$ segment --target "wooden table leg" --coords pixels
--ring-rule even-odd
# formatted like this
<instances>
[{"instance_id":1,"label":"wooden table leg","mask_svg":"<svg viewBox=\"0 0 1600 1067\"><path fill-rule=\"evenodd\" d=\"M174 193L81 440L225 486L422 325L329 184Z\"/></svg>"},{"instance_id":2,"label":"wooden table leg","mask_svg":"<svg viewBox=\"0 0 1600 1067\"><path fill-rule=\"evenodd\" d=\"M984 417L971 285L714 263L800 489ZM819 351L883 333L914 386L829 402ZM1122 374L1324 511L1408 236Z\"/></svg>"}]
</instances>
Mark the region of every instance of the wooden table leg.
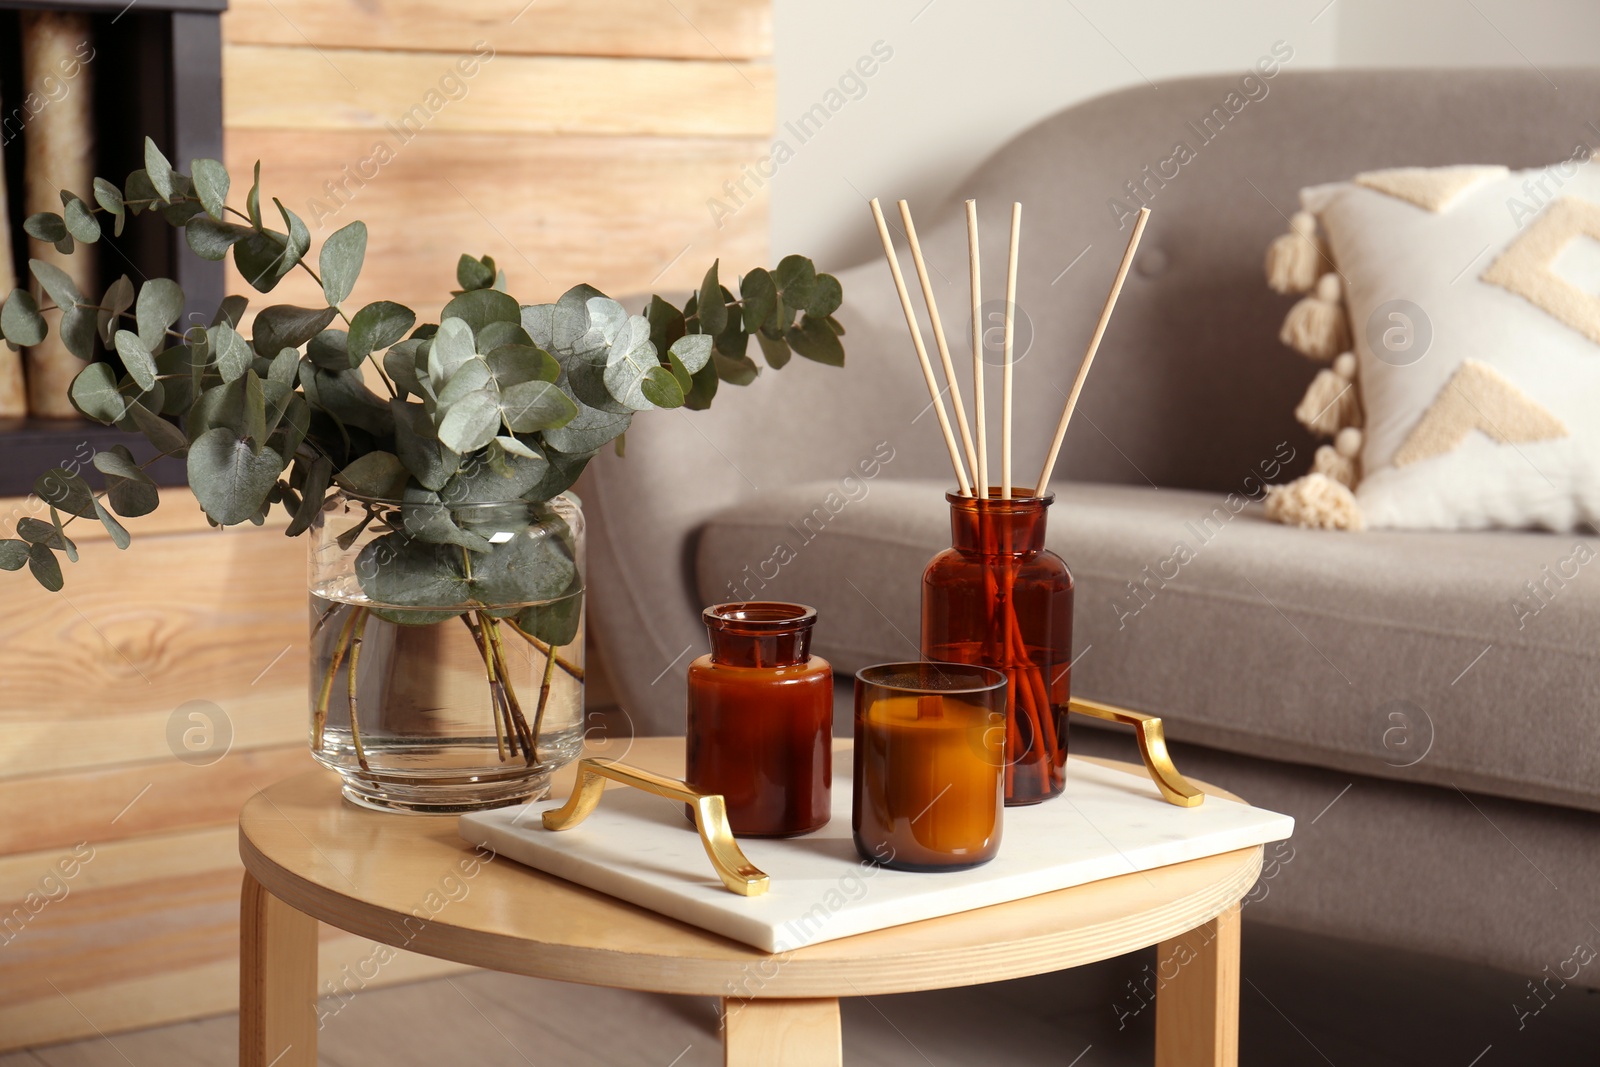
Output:
<instances>
[{"instance_id":1,"label":"wooden table leg","mask_svg":"<svg viewBox=\"0 0 1600 1067\"><path fill-rule=\"evenodd\" d=\"M1156 1011L1156 1067L1236 1067L1238 1059L1238 1032L1240 965L1240 911L1237 904L1204 925L1160 944L1157 968L1158 989Z\"/></svg>"},{"instance_id":2,"label":"wooden table leg","mask_svg":"<svg viewBox=\"0 0 1600 1067\"><path fill-rule=\"evenodd\" d=\"M744 1000L723 998L724 1067L839 1067L843 1063L839 1001L835 998L781 1000L777 999Z\"/></svg>"},{"instance_id":3,"label":"wooden table leg","mask_svg":"<svg viewBox=\"0 0 1600 1067\"><path fill-rule=\"evenodd\" d=\"M248 872L244 875L241 898L240 1013L240 1067L317 1067L317 1016L316 1011L317 921L274 897Z\"/></svg>"}]
</instances>

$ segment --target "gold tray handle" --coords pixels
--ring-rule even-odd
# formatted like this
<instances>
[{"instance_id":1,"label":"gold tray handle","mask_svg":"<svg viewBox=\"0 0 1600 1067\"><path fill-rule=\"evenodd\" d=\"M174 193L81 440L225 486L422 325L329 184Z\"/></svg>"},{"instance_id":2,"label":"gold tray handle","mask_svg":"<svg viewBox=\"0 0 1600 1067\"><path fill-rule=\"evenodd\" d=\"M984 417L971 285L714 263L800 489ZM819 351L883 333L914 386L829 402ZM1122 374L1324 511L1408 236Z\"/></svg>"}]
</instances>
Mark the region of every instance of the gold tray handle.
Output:
<instances>
[{"instance_id":1,"label":"gold tray handle","mask_svg":"<svg viewBox=\"0 0 1600 1067\"><path fill-rule=\"evenodd\" d=\"M1203 792L1192 785L1176 770L1166 745L1162 720L1158 717L1092 701L1071 699L1069 711L1135 727L1140 752L1147 771L1166 801L1178 806L1191 807L1200 805L1205 799Z\"/></svg>"},{"instance_id":2,"label":"gold tray handle","mask_svg":"<svg viewBox=\"0 0 1600 1067\"><path fill-rule=\"evenodd\" d=\"M544 812L541 820L548 831L569 830L581 823L599 804L608 779L655 795L689 804L694 811L696 828L716 873L730 891L745 896L757 896L767 893L770 884L768 875L749 862L736 843L728 821L724 799L721 795L695 793L684 782L613 761L585 758L579 762L577 784L563 808Z\"/></svg>"}]
</instances>

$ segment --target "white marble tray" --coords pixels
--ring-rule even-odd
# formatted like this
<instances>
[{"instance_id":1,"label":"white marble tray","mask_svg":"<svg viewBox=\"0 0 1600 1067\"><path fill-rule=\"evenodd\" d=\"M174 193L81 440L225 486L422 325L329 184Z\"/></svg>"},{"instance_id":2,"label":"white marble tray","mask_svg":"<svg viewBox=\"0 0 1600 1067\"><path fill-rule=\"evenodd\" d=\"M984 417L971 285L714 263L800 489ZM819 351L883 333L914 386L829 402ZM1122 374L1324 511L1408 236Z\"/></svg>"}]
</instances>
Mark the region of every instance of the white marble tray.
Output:
<instances>
[{"instance_id":1,"label":"white marble tray","mask_svg":"<svg viewBox=\"0 0 1600 1067\"><path fill-rule=\"evenodd\" d=\"M1071 758L1064 796L1038 805L1005 810L1001 854L989 864L965 871L933 874L892 871L861 862L851 839L851 758L848 749L836 752L832 818L823 831L787 840L741 839L745 855L772 878L769 893L751 899L729 892L716 876L682 804L611 783L597 810L578 827L557 833L543 829L539 815L564 803L558 798L461 817L460 836L527 865L770 952L780 952L851 935L973 909L1290 837L1293 818L1210 795L1198 808L1180 808L1162 801L1150 779Z\"/></svg>"}]
</instances>

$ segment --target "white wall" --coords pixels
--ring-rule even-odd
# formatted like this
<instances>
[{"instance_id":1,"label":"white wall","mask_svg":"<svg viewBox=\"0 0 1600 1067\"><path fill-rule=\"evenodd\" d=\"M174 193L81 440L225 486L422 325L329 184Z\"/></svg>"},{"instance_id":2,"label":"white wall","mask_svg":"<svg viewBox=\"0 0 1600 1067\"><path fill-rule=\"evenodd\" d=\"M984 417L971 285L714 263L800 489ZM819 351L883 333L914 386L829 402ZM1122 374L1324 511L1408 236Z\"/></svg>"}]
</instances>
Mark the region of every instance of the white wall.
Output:
<instances>
[{"instance_id":1,"label":"white wall","mask_svg":"<svg viewBox=\"0 0 1600 1067\"><path fill-rule=\"evenodd\" d=\"M1296 52L1285 69L1352 66L1536 65L1540 70L1593 63L1600 40L1600 4L1587 0L1041 0L774 0L778 89L777 169L771 180L773 254L801 251L834 269L872 255L876 242L864 201L871 196L929 202L942 198L990 152L1023 128L1067 105L1127 86L1194 74L1243 71L1280 39ZM818 103L833 109L820 128L791 126Z\"/></svg>"}]
</instances>

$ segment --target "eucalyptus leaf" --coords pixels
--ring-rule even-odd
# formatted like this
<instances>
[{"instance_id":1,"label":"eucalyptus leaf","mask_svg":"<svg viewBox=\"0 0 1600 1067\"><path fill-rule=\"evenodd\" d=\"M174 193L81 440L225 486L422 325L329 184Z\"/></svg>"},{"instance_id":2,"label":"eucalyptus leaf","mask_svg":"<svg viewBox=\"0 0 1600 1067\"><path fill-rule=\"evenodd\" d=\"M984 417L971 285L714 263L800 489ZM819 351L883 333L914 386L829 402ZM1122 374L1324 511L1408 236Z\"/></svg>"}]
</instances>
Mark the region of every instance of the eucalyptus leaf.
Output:
<instances>
[{"instance_id":1,"label":"eucalyptus leaf","mask_svg":"<svg viewBox=\"0 0 1600 1067\"><path fill-rule=\"evenodd\" d=\"M801 255L789 255L780 261L774 273L784 304L793 309L805 308L812 298L818 275L811 260Z\"/></svg>"},{"instance_id":2,"label":"eucalyptus leaf","mask_svg":"<svg viewBox=\"0 0 1600 1067\"><path fill-rule=\"evenodd\" d=\"M420 608L457 608L469 599L469 584L465 574L461 548L455 545L428 542L407 534L394 533L381 536L368 543L357 556L355 571L362 590L368 598L379 603Z\"/></svg>"},{"instance_id":3,"label":"eucalyptus leaf","mask_svg":"<svg viewBox=\"0 0 1600 1067\"><path fill-rule=\"evenodd\" d=\"M30 571L38 582L46 589L53 592L59 591L65 586L59 562L49 548L40 544L30 544L28 551L28 563Z\"/></svg>"},{"instance_id":4,"label":"eucalyptus leaf","mask_svg":"<svg viewBox=\"0 0 1600 1067\"><path fill-rule=\"evenodd\" d=\"M130 405L129 414L137 428L163 455L182 456L186 454L188 447L188 442L182 431L172 424L151 411L141 403L135 402Z\"/></svg>"},{"instance_id":5,"label":"eucalyptus leaf","mask_svg":"<svg viewBox=\"0 0 1600 1067\"><path fill-rule=\"evenodd\" d=\"M528 607L518 614L516 621L518 628L555 649L568 645L576 639L582 619L583 593L581 583L575 580L572 586L561 596L549 602Z\"/></svg>"},{"instance_id":6,"label":"eucalyptus leaf","mask_svg":"<svg viewBox=\"0 0 1600 1067\"><path fill-rule=\"evenodd\" d=\"M107 475L154 485L154 483L135 461L131 453L125 446L117 445L109 449L96 452L92 458L92 462L96 469Z\"/></svg>"},{"instance_id":7,"label":"eucalyptus leaf","mask_svg":"<svg viewBox=\"0 0 1600 1067\"><path fill-rule=\"evenodd\" d=\"M786 340L792 349L805 358L832 366L843 367L845 358L844 349L836 334L824 320L807 314L798 325L790 328L786 334Z\"/></svg>"},{"instance_id":8,"label":"eucalyptus leaf","mask_svg":"<svg viewBox=\"0 0 1600 1067\"><path fill-rule=\"evenodd\" d=\"M378 437L388 437L395 432L394 418L387 403L368 388L359 372L351 369L328 371L302 364L300 380L310 404L337 418L343 424L356 427Z\"/></svg>"},{"instance_id":9,"label":"eucalyptus leaf","mask_svg":"<svg viewBox=\"0 0 1600 1067\"><path fill-rule=\"evenodd\" d=\"M135 306L138 338L145 348L153 352L162 344L167 328L177 321L183 310L186 299L182 290L174 281L163 278L155 278L147 281L140 287Z\"/></svg>"},{"instance_id":10,"label":"eucalyptus leaf","mask_svg":"<svg viewBox=\"0 0 1600 1067\"><path fill-rule=\"evenodd\" d=\"M7 298L4 307L0 309L0 332L6 340L19 347L28 347L39 344L44 340L47 332L46 322L38 310L37 303L32 295L23 289L14 289Z\"/></svg>"},{"instance_id":11,"label":"eucalyptus leaf","mask_svg":"<svg viewBox=\"0 0 1600 1067\"><path fill-rule=\"evenodd\" d=\"M514 298L496 289L482 288L468 291L452 299L441 312L441 328L445 320L462 319L476 332L492 322L520 323L521 310Z\"/></svg>"},{"instance_id":12,"label":"eucalyptus leaf","mask_svg":"<svg viewBox=\"0 0 1600 1067\"><path fill-rule=\"evenodd\" d=\"M474 332L478 353L485 356L497 348L508 345L517 345L536 348L519 321L501 321L497 320L488 323Z\"/></svg>"},{"instance_id":13,"label":"eucalyptus leaf","mask_svg":"<svg viewBox=\"0 0 1600 1067\"><path fill-rule=\"evenodd\" d=\"M261 509L284 466L282 458L269 448L256 452L247 441L225 427L217 427L200 436L189 448L187 468L190 487L206 514L221 525L234 525L248 520Z\"/></svg>"},{"instance_id":14,"label":"eucalyptus leaf","mask_svg":"<svg viewBox=\"0 0 1600 1067\"><path fill-rule=\"evenodd\" d=\"M830 274L816 274L814 287L811 292L809 300L804 304L804 309L808 316L823 318L830 316L842 305L843 298L842 287L837 278Z\"/></svg>"},{"instance_id":15,"label":"eucalyptus leaf","mask_svg":"<svg viewBox=\"0 0 1600 1067\"><path fill-rule=\"evenodd\" d=\"M291 348L284 348L270 362L268 373L268 380L291 388L297 379L300 356L299 352Z\"/></svg>"},{"instance_id":16,"label":"eucalyptus leaf","mask_svg":"<svg viewBox=\"0 0 1600 1067\"><path fill-rule=\"evenodd\" d=\"M289 305L273 305L262 310L255 319L251 343L256 353L269 359L285 348L300 348L327 327L337 317L338 311L332 307L308 308Z\"/></svg>"},{"instance_id":17,"label":"eucalyptus leaf","mask_svg":"<svg viewBox=\"0 0 1600 1067\"><path fill-rule=\"evenodd\" d=\"M330 328L322 331L307 343L306 355L316 367L332 371L349 370L359 365L360 360L351 358L348 349L348 334L343 330Z\"/></svg>"},{"instance_id":18,"label":"eucalyptus leaf","mask_svg":"<svg viewBox=\"0 0 1600 1067\"><path fill-rule=\"evenodd\" d=\"M114 336L115 347L128 373L142 389L149 390L154 388L156 381L156 369L153 355L136 334L127 330L119 330Z\"/></svg>"},{"instance_id":19,"label":"eucalyptus leaf","mask_svg":"<svg viewBox=\"0 0 1600 1067\"><path fill-rule=\"evenodd\" d=\"M231 179L223 163L213 159L196 159L191 162L191 174L194 190L206 212L212 219L220 221L223 217L226 199L230 186Z\"/></svg>"},{"instance_id":20,"label":"eucalyptus leaf","mask_svg":"<svg viewBox=\"0 0 1600 1067\"><path fill-rule=\"evenodd\" d=\"M395 399L388 403L397 430L396 439L397 453L407 468L422 486L434 490L440 490L459 469L462 457L439 442L431 419L423 405Z\"/></svg>"},{"instance_id":21,"label":"eucalyptus leaf","mask_svg":"<svg viewBox=\"0 0 1600 1067\"><path fill-rule=\"evenodd\" d=\"M646 372L640 383L640 388L645 398L657 407L672 408L684 406L685 392L672 371L668 368L657 365Z\"/></svg>"},{"instance_id":22,"label":"eucalyptus leaf","mask_svg":"<svg viewBox=\"0 0 1600 1067\"><path fill-rule=\"evenodd\" d=\"M629 321L629 332L612 346L604 377L606 387L612 397L633 410L647 410L654 405L643 390L643 383L647 374L660 367L654 347L649 340L649 323L641 316L634 316Z\"/></svg>"},{"instance_id":23,"label":"eucalyptus leaf","mask_svg":"<svg viewBox=\"0 0 1600 1067\"><path fill-rule=\"evenodd\" d=\"M29 543L20 539L5 539L0 541L0 569L12 571L18 570L28 561Z\"/></svg>"},{"instance_id":24,"label":"eucalyptus leaf","mask_svg":"<svg viewBox=\"0 0 1600 1067\"><path fill-rule=\"evenodd\" d=\"M61 510L80 517L95 517L93 491L80 474L58 467L49 470L35 480L33 488L35 494L46 503Z\"/></svg>"},{"instance_id":25,"label":"eucalyptus leaf","mask_svg":"<svg viewBox=\"0 0 1600 1067\"><path fill-rule=\"evenodd\" d=\"M407 534L420 540L432 543L457 545L475 552L486 552L492 549L492 542L480 534L462 528L455 519L449 506L444 503L440 494L427 490L413 488L406 490L401 510L403 528Z\"/></svg>"},{"instance_id":26,"label":"eucalyptus leaf","mask_svg":"<svg viewBox=\"0 0 1600 1067\"><path fill-rule=\"evenodd\" d=\"M249 302L248 298L242 295L230 295L223 298L211 325L216 325L225 323L237 330L248 307Z\"/></svg>"},{"instance_id":27,"label":"eucalyptus leaf","mask_svg":"<svg viewBox=\"0 0 1600 1067\"><path fill-rule=\"evenodd\" d=\"M772 316L777 302L776 284L771 274L763 268L756 268L743 277L740 288L744 331L752 334Z\"/></svg>"},{"instance_id":28,"label":"eucalyptus leaf","mask_svg":"<svg viewBox=\"0 0 1600 1067\"><path fill-rule=\"evenodd\" d=\"M208 215L197 215L185 224L185 238L188 245L198 256L209 261L220 261L226 258L227 252L242 240L253 235L255 231L247 227L214 219Z\"/></svg>"},{"instance_id":29,"label":"eucalyptus leaf","mask_svg":"<svg viewBox=\"0 0 1600 1067\"><path fill-rule=\"evenodd\" d=\"M63 215L65 228L77 241L87 244L96 243L103 234L100 224L87 204L75 196L65 201Z\"/></svg>"},{"instance_id":30,"label":"eucalyptus leaf","mask_svg":"<svg viewBox=\"0 0 1600 1067\"><path fill-rule=\"evenodd\" d=\"M494 285L496 274L493 261L487 258L477 259L463 253L459 258L456 270L456 278L461 289L467 291L490 288Z\"/></svg>"},{"instance_id":31,"label":"eucalyptus leaf","mask_svg":"<svg viewBox=\"0 0 1600 1067\"><path fill-rule=\"evenodd\" d=\"M253 227L259 230L263 223L260 207L261 161L257 160L254 166L252 187L247 195L246 203L247 215Z\"/></svg>"},{"instance_id":32,"label":"eucalyptus leaf","mask_svg":"<svg viewBox=\"0 0 1600 1067\"><path fill-rule=\"evenodd\" d=\"M128 416L128 400L119 389L115 371L108 363L91 363L75 377L69 390L69 397L74 406L87 417L110 426Z\"/></svg>"},{"instance_id":33,"label":"eucalyptus leaf","mask_svg":"<svg viewBox=\"0 0 1600 1067\"><path fill-rule=\"evenodd\" d=\"M692 375L698 372L710 362L712 350L712 338L705 334L684 335L676 340L667 351L681 361L685 369Z\"/></svg>"},{"instance_id":34,"label":"eucalyptus leaf","mask_svg":"<svg viewBox=\"0 0 1600 1067\"><path fill-rule=\"evenodd\" d=\"M435 422L441 421L447 411L458 401L470 394L485 390L498 395L494 379L486 362L481 358L475 357L458 367L446 386L438 392L436 399Z\"/></svg>"},{"instance_id":35,"label":"eucalyptus leaf","mask_svg":"<svg viewBox=\"0 0 1600 1067\"><path fill-rule=\"evenodd\" d=\"M471 326L463 318L445 318L440 322L438 332L432 340L428 356L428 373L435 390L443 389L458 368L477 357Z\"/></svg>"},{"instance_id":36,"label":"eucalyptus leaf","mask_svg":"<svg viewBox=\"0 0 1600 1067\"><path fill-rule=\"evenodd\" d=\"M252 370L248 370L243 377L244 412L245 416L244 435L254 451L259 453L266 444L268 429L266 424L267 414L266 410L267 402L260 377Z\"/></svg>"},{"instance_id":37,"label":"eucalyptus leaf","mask_svg":"<svg viewBox=\"0 0 1600 1067\"><path fill-rule=\"evenodd\" d=\"M704 410L709 408L716 394L720 379L715 365L709 364L692 376L692 388L686 392L685 406L692 410Z\"/></svg>"},{"instance_id":38,"label":"eucalyptus leaf","mask_svg":"<svg viewBox=\"0 0 1600 1067\"><path fill-rule=\"evenodd\" d=\"M300 503L293 513L285 534L292 537L298 535L309 527L322 506L332 475L332 463L326 456L318 456L311 463L302 486Z\"/></svg>"},{"instance_id":39,"label":"eucalyptus leaf","mask_svg":"<svg viewBox=\"0 0 1600 1067\"><path fill-rule=\"evenodd\" d=\"M553 383L540 380L533 380L504 387L500 392L500 404L503 421L515 432L553 431L569 424L579 413L579 407Z\"/></svg>"},{"instance_id":40,"label":"eucalyptus leaf","mask_svg":"<svg viewBox=\"0 0 1600 1067\"><path fill-rule=\"evenodd\" d=\"M94 512L107 531L116 547L123 550L127 549L131 542L131 536L127 531L98 500L93 500L93 506Z\"/></svg>"},{"instance_id":41,"label":"eucalyptus leaf","mask_svg":"<svg viewBox=\"0 0 1600 1067\"><path fill-rule=\"evenodd\" d=\"M506 606L547 600L566 590L576 576L577 570L565 539L571 535L563 521L553 515L550 520L537 525L514 530L510 539L498 540L484 557L475 557L471 582L474 598L485 605Z\"/></svg>"},{"instance_id":42,"label":"eucalyptus leaf","mask_svg":"<svg viewBox=\"0 0 1600 1067\"><path fill-rule=\"evenodd\" d=\"M396 386L413 395L422 396L425 392L417 372L417 351L424 342L408 339L391 346L385 354L382 362L385 373Z\"/></svg>"},{"instance_id":43,"label":"eucalyptus leaf","mask_svg":"<svg viewBox=\"0 0 1600 1067\"><path fill-rule=\"evenodd\" d=\"M402 340L415 323L415 312L403 305L388 301L376 301L358 310L351 321L347 346L352 366L358 364L373 352L389 348Z\"/></svg>"},{"instance_id":44,"label":"eucalyptus leaf","mask_svg":"<svg viewBox=\"0 0 1600 1067\"><path fill-rule=\"evenodd\" d=\"M758 331L755 335L766 362L775 369L781 369L790 362L793 354L788 341L782 338L772 338L764 331Z\"/></svg>"},{"instance_id":45,"label":"eucalyptus leaf","mask_svg":"<svg viewBox=\"0 0 1600 1067\"><path fill-rule=\"evenodd\" d=\"M93 180L93 191L96 202L115 219L113 234L120 237L127 217L121 190L111 182L98 177Z\"/></svg>"},{"instance_id":46,"label":"eucalyptus leaf","mask_svg":"<svg viewBox=\"0 0 1600 1067\"><path fill-rule=\"evenodd\" d=\"M550 500L569 489L578 479L596 452L570 454L561 452L547 451L550 468L540 484L527 492L524 497L530 500Z\"/></svg>"},{"instance_id":47,"label":"eucalyptus leaf","mask_svg":"<svg viewBox=\"0 0 1600 1067\"><path fill-rule=\"evenodd\" d=\"M148 135L144 140L144 150L145 172L153 189L163 201L171 201L175 191L174 172L169 161Z\"/></svg>"},{"instance_id":48,"label":"eucalyptus leaf","mask_svg":"<svg viewBox=\"0 0 1600 1067\"><path fill-rule=\"evenodd\" d=\"M533 381L558 382L561 375L561 365L547 352L531 345L507 344L496 348L484 358L499 388L503 390L509 386Z\"/></svg>"},{"instance_id":49,"label":"eucalyptus leaf","mask_svg":"<svg viewBox=\"0 0 1600 1067\"><path fill-rule=\"evenodd\" d=\"M753 362L746 357L736 359L728 356L719 351L713 351L712 364L719 378L732 384L741 386L751 384L759 374L759 370Z\"/></svg>"},{"instance_id":50,"label":"eucalyptus leaf","mask_svg":"<svg viewBox=\"0 0 1600 1067\"><path fill-rule=\"evenodd\" d=\"M29 259L30 270L41 286L58 307L65 309L84 302L82 295L73 279L59 268L54 265L38 259Z\"/></svg>"},{"instance_id":51,"label":"eucalyptus leaf","mask_svg":"<svg viewBox=\"0 0 1600 1067\"><path fill-rule=\"evenodd\" d=\"M381 451L373 451L361 456L349 464L335 476L335 482L343 488L364 497L376 499L397 499L403 491L410 474L398 457L392 453Z\"/></svg>"},{"instance_id":52,"label":"eucalyptus leaf","mask_svg":"<svg viewBox=\"0 0 1600 1067\"><path fill-rule=\"evenodd\" d=\"M124 273L106 290L101 299L102 310L96 312L97 332L103 344L108 348L112 347L115 331L123 313L134 305L136 293L131 280Z\"/></svg>"},{"instance_id":53,"label":"eucalyptus leaf","mask_svg":"<svg viewBox=\"0 0 1600 1067\"><path fill-rule=\"evenodd\" d=\"M60 549L65 553L69 561L75 563L80 559L76 544L65 535L63 522L58 509L52 506L49 510L52 525L57 537ZM48 547L58 547L56 544Z\"/></svg>"},{"instance_id":54,"label":"eucalyptus leaf","mask_svg":"<svg viewBox=\"0 0 1600 1067\"><path fill-rule=\"evenodd\" d=\"M658 296L652 296L651 301L645 313L651 328L650 338L658 351L667 351L674 342L686 334L686 326L683 313L675 307Z\"/></svg>"},{"instance_id":55,"label":"eucalyptus leaf","mask_svg":"<svg viewBox=\"0 0 1600 1067\"><path fill-rule=\"evenodd\" d=\"M217 372L224 382L230 382L242 376L251 363L252 355L250 347L232 327L224 323L210 327L207 332Z\"/></svg>"},{"instance_id":56,"label":"eucalyptus leaf","mask_svg":"<svg viewBox=\"0 0 1600 1067\"><path fill-rule=\"evenodd\" d=\"M63 313L58 329L58 336L69 352L79 359L88 362L94 358L96 333L96 309L89 306L74 306Z\"/></svg>"},{"instance_id":57,"label":"eucalyptus leaf","mask_svg":"<svg viewBox=\"0 0 1600 1067\"><path fill-rule=\"evenodd\" d=\"M285 250L286 270L290 269L301 261L310 248L310 234L304 222L293 212L285 207L276 196L272 201L278 209L288 231Z\"/></svg>"},{"instance_id":58,"label":"eucalyptus leaf","mask_svg":"<svg viewBox=\"0 0 1600 1067\"><path fill-rule=\"evenodd\" d=\"M24 233L37 240L53 244L60 241L68 235L68 230L62 215L52 212L41 212L27 216L23 224Z\"/></svg>"},{"instance_id":59,"label":"eucalyptus leaf","mask_svg":"<svg viewBox=\"0 0 1600 1067\"><path fill-rule=\"evenodd\" d=\"M632 419L632 411L618 413L606 412L587 407L579 407L576 414L561 427L544 431L542 436L547 445L559 452L571 455L590 455L626 431ZM552 465L557 460L551 456Z\"/></svg>"},{"instance_id":60,"label":"eucalyptus leaf","mask_svg":"<svg viewBox=\"0 0 1600 1067\"><path fill-rule=\"evenodd\" d=\"M439 425L438 438L444 446L459 454L464 454L486 446L496 435L501 422L500 399L496 393L484 389L469 394L452 404Z\"/></svg>"},{"instance_id":61,"label":"eucalyptus leaf","mask_svg":"<svg viewBox=\"0 0 1600 1067\"><path fill-rule=\"evenodd\" d=\"M257 230L249 233L232 245L235 266L248 283L259 292L270 292L293 267L296 261L288 256L288 236L271 230Z\"/></svg>"},{"instance_id":62,"label":"eucalyptus leaf","mask_svg":"<svg viewBox=\"0 0 1600 1067\"><path fill-rule=\"evenodd\" d=\"M337 305L349 297L354 288L363 265L368 237L366 225L358 220L336 231L325 240L319 255L319 268L325 297L330 305Z\"/></svg>"},{"instance_id":63,"label":"eucalyptus leaf","mask_svg":"<svg viewBox=\"0 0 1600 1067\"><path fill-rule=\"evenodd\" d=\"M707 272L698 293L697 312L701 333L714 335L720 333L725 329L728 316L728 310L723 298L722 288L718 279L719 260L715 260Z\"/></svg>"}]
</instances>

